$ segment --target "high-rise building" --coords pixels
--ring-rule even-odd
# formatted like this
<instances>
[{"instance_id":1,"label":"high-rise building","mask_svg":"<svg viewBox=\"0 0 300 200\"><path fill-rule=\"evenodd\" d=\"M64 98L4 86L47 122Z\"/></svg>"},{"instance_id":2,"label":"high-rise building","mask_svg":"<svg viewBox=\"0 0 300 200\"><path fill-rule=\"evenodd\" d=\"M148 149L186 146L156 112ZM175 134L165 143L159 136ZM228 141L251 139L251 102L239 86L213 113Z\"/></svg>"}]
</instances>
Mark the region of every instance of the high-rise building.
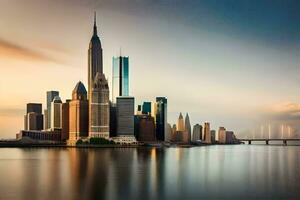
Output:
<instances>
[{"instance_id":1,"label":"high-rise building","mask_svg":"<svg viewBox=\"0 0 300 200\"><path fill-rule=\"evenodd\" d=\"M202 140L202 126L198 124L196 124L195 126L194 124L193 131L192 141L196 142L194 141Z\"/></svg>"},{"instance_id":2,"label":"high-rise building","mask_svg":"<svg viewBox=\"0 0 300 200\"><path fill-rule=\"evenodd\" d=\"M205 122L204 127L204 135L203 142L206 143L210 144L212 143L211 139L210 124L209 122Z\"/></svg>"},{"instance_id":3,"label":"high-rise building","mask_svg":"<svg viewBox=\"0 0 300 200\"><path fill-rule=\"evenodd\" d=\"M87 137L88 135L88 107L87 92L82 82L78 82L73 91L72 92L72 99L69 103L69 141L67 141L71 144L76 144L77 140L83 137Z\"/></svg>"},{"instance_id":4,"label":"high-rise building","mask_svg":"<svg viewBox=\"0 0 300 200\"><path fill-rule=\"evenodd\" d=\"M28 103L26 107L26 113L24 116L24 130L42 130L43 128L43 121L42 108L42 104L38 103Z\"/></svg>"},{"instance_id":5,"label":"high-rise building","mask_svg":"<svg viewBox=\"0 0 300 200\"><path fill-rule=\"evenodd\" d=\"M112 99L113 103L116 103L116 98L119 96L129 96L129 59L128 57L124 57L121 56L117 57L113 57L112 62L113 67L112 72Z\"/></svg>"},{"instance_id":6,"label":"high-rise building","mask_svg":"<svg viewBox=\"0 0 300 200\"><path fill-rule=\"evenodd\" d=\"M88 86L89 116L88 118L89 122L89 134L91 137L100 136L100 132L106 136L107 136L109 125L106 127L100 127L100 123L101 124L105 123L99 121L104 119L100 119L101 110L99 110L101 106L100 103L102 100L98 98L100 94L98 91L100 89L94 88L96 80L94 79L102 77L103 73L103 55L101 42L98 36L97 30L96 19L96 12L94 18L93 34L89 44L88 55ZM105 120L109 123L109 118ZM94 100L93 97L93 90L94 92ZM104 117L109 117L109 112L108 115ZM99 87L99 85L96 86ZM104 98L106 97L101 97Z\"/></svg>"},{"instance_id":7,"label":"high-rise building","mask_svg":"<svg viewBox=\"0 0 300 200\"><path fill-rule=\"evenodd\" d=\"M139 115L135 115L135 135L138 141L151 142L152 142L156 141L155 128L154 118L147 114L143 114Z\"/></svg>"},{"instance_id":8,"label":"high-rise building","mask_svg":"<svg viewBox=\"0 0 300 200\"><path fill-rule=\"evenodd\" d=\"M216 131L215 130L211 130L210 132L211 136L211 143L214 143L212 144L216 143Z\"/></svg>"},{"instance_id":9,"label":"high-rise building","mask_svg":"<svg viewBox=\"0 0 300 200\"><path fill-rule=\"evenodd\" d=\"M104 74L100 73L97 73L94 82L92 89L92 93L90 101L90 120L91 122L89 130L89 136L92 137L96 137L109 138L110 110L109 93L109 89L107 79L106 79Z\"/></svg>"},{"instance_id":10,"label":"high-rise building","mask_svg":"<svg viewBox=\"0 0 300 200\"><path fill-rule=\"evenodd\" d=\"M187 139L189 143L191 140L191 126L189 116L187 112L185 119L185 124L184 122L185 126L185 130L187 134Z\"/></svg>"},{"instance_id":11,"label":"high-rise building","mask_svg":"<svg viewBox=\"0 0 300 200\"><path fill-rule=\"evenodd\" d=\"M47 119L47 127L45 127L45 129L49 129L50 128L52 123L51 120L52 119L51 116L51 105L53 104L51 104L54 98L54 97L59 96L59 92L57 91L47 91L47 117L44 118Z\"/></svg>"},{"instance_id":12,"label":"high-rise building","mask_svg":"<svg viewBox=\"0 0 300 200\"><path fill-rule=\"evenodd\" d=\"M40 103L28 103L26 107L27 107L27 113L33 112L38 114L42 114L42 104Z\"/></svg>"},{"instance_id":13,"label":"high-rise building","mask_svg":"<svg viewBox=\"0 0 300 200\"><path fill-rule=\"evenodd\" d=\"M110 137L116 137L117 135L117 120L116 111L117 107L116 109L116 104L115 104L111 102L110 103L110 116L109 127Z\"/></svg>"},{"instance_id":14,"label":"high-rise building","mask_svg":"<svg viewBox=\"0 0 300 200\"><path fill-rule=\"evenodd\" d=\"M44 109L44 121L43 119L44 123L44 130L45 130L49 129L48 124L48 120L49 122L48 118L49 114L48 116L48 109Z\"/></svg>"},{"instance_id":15,"label":"high-rise building","mask_svg":"<svg viewBox=\"0 0 300 200\"><path fill-rule=\"evenodd\" d=\"M219 127L218 134L218 142L222 144L225 144L226 142L226 129L223 127Z\"/></svg>"},{"instance_id":16,"label":"high-rise building","mask_svg":"<svg viewBox=\"0 0 300 200\"><path fill-rule=\"evenodd\" d=\"M150 114L151 116L151 102L144 102L142 106L142 114Z\"/></svg>"},{"instance_id":17,"label":"high-rise building","mask_svg":"<svg viewBox=\"0 0 300 200\"><path fill-rule=\"evenodd\" d=\"M117 117L117 136L133 136L134 134L134 97L126 97L122 96L124 97L117 97L117 111L116 109Z\"/></svg>"},{"instance_id":18,"label":"high-rise building","mask_svg":"<svg viewBox=\"0 0 300 200\"><path fill-rule=\"evenodd\" d=\"M172 140L172 128L170 124L168 122L167 124L167 129L165 130L167 130L165 134L165 141L171 142L170 141Z\"/></svg>"},{"instance_id":19,"label":"high-rise building","mask_svg":"<svg viewBox=\"0 0 300 200\"><path fill-rule=\"evenodd\" d=\"M52 102L51 103L51 108L50 112L51 116L51 124L50 128L53 130L61 129L62 127L62 102L59 96L55 96Z\"/></svg>"},{"instance_id":20,"label":"high-rise building","mask_svg":"<svg viewBox=\"0 0 300 200\"><path fill-rule=\"evenodd\" d=\"M61 140L64 141L65 141L69 139L69 119L70 121L69 114L70 110L69 108L69 104L71 100L69 99L67 99L65 103L62 103L62 123Z\"/></svg>"},{"instance_id":21,"label":"high-rise building","mask_svg":"<svg viewBox=\"0 0 300 200\"><path fill-rule=\"evenodd\" d=\"M185 126L183 116L181 112L179 115L179 117L177 121L177 131L185 131Z\"/></svg>"},{"instance_id":22,"label":"high-rise building","mask_svg":"<svg viewBox=\"0 0 300 200\"><path fill-rule=\"evenodd\" d=\"M165 135L167 127L167 98L165 97L156 97L156 139L160 141L165 141Z\"/></svg>"}]
</instances>

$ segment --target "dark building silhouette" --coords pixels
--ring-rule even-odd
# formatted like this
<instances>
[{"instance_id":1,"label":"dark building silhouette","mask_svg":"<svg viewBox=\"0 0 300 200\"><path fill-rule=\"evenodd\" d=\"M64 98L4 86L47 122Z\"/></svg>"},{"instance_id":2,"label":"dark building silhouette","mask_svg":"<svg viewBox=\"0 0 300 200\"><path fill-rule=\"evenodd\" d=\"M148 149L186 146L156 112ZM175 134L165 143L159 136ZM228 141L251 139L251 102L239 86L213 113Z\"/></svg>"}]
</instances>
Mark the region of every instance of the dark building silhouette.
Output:
<instances>
[{"instance_id":1,"label":"dark building silhouette","mask_svg":"<svg viewBox=\"0 0 300 200\"><path fill-rule=\"evenodd\" d=\"M43 124L44 126L42 111L42 104L38 103L28 103L26 107L26 113L24 116L24 130L43 130Z\"/></svg>"},{"instance_id":2,"label":"dark building silhouette","mask_svg":"<svg viewBox=\"0 0 300 200\"><path fill-rule=\"evenodd\" d=\"M142 106L142 114L151 114L151 102L144 102Z\"/></svg>"},{"instance_id":3,"label":"dark building silhouette","mask_svg":"<svg viewBox=\"0 0 300 200\"><path fill-rule=\"evenodd\" d=\"M69 103L71 100L69 99L67 100L66 101L66 102L62 104L62 128L61 139L64 141L69 139Z\"/></svg>"},{"instance_id":4,"label":"dark building silhouette","mask_svg":"<svg viewBox=\"0 0 300 200\"><path fill-rule=\"evenodd\" d=\"M116 104L115 104L111 102L110 103L110 122L109 126L110 130L109 128L110 132L110 137L114 137L117 136L117 123L116 108Z\"/></svg>"},{"instance_id":5,"label":"dark building silhouette","mask_svg":"<svg viewBox=\"0 0 300 200\"><path fill-rule=\"evenodd\" d=\"M156 139L160 141L164 141L165 139L165 134L167 131L167 98L163 97L157 97L156 100L157 111L156 112Z\"/></svg>"},{"instance_id":6,"label":"dark building silhouette","mask_svg":"<svg viewBox=\"0 0 300 200\"><path fill-rule=\"evenodd\" d=\"M156 141L155 128L155 124L154 119L151 115L143 114L141 115L135 115L135 135L138 141L148 142L152 142Z\"/></svg>"}]
</instances>

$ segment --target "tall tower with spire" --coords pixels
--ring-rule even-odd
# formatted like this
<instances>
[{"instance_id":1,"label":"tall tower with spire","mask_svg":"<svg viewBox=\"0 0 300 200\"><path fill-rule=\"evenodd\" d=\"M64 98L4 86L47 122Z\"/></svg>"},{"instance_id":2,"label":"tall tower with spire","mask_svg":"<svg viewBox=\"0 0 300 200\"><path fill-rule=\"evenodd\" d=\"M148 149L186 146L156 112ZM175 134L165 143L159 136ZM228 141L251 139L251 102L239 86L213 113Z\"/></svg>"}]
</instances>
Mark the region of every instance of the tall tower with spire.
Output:
<instances>
[{"instance_id":1,"label":"tall tower with spire","mask_svg":"<svg viewBox=\"0 0 300 200\"><path fill-rule=\"evenodd\" d=\"M89 137L98 137L109 138L109 90L107 80L103 72L103 54L102 49L101 42L98 36L97 30L96 19L96 14L95 12L94 19L93 34L89 44L88 57L88 89L89 111Z\"/></svg>"}]
</instances>

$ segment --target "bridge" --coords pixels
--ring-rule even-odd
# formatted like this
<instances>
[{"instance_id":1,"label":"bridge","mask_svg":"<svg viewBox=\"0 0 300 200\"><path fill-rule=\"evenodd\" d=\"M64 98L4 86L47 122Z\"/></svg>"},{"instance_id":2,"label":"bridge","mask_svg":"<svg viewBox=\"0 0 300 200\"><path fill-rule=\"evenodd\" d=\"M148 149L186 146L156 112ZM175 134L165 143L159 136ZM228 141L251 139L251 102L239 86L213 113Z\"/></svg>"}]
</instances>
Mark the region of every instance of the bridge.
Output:
<instances>
[{"instance_id":1,"label":"bridge","mask_svg":"<svg viewBox=\"0 0 300 200\"><path fill-rule=\"evenodd\" d=\"M288 143L288 141L296 141L300 142L300 138L281 138L283 139L275 138L274 139L268 138L261 138L257 139L253 138L255 139L239 139L239 141L244 142L248 142L249 146L252 142L265 142L266 144L267 145L268 145L270 141L282 141L283 145L287 145Z\"/></svg>"}]
</instances>

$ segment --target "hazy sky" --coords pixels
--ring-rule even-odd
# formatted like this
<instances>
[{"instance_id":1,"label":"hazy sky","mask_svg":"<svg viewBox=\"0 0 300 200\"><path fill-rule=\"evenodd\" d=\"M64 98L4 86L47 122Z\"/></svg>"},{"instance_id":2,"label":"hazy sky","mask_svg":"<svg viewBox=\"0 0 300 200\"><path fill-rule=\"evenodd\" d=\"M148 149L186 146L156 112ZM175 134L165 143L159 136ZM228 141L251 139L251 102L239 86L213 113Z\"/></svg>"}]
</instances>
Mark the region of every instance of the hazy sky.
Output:
<instances>
[{"instance_id":1,"label":"hazy sky","mask_svg":"<svg viewBox=\"0 0 300 200\"><path fill-rule=\"evenodd\" d=\"M189 113L192 124L210 121L215 130L221 125L240 133L252 133L254 128L266 123L291 125L293 132L297 133L300 115L300 1L296 0L179 0L102 0L98 1L86 0L0 0L0 137L13 137L18 130L23 128L23 116L27 102L41 102L45 105L46 90L59 90L63 100L69 98L73 89L79 80L83 81L87 88L87 51L92 32L93 12L97 11L97 21L104 54L104 72L111 82L112 56L119 54L121 48L122 54L130 57L130 94L136 97L136 104L146 101L154 100L156 96L166 96L168 100L169 122L174 123L180 112Z\"/></svg>"}]
</instances>

